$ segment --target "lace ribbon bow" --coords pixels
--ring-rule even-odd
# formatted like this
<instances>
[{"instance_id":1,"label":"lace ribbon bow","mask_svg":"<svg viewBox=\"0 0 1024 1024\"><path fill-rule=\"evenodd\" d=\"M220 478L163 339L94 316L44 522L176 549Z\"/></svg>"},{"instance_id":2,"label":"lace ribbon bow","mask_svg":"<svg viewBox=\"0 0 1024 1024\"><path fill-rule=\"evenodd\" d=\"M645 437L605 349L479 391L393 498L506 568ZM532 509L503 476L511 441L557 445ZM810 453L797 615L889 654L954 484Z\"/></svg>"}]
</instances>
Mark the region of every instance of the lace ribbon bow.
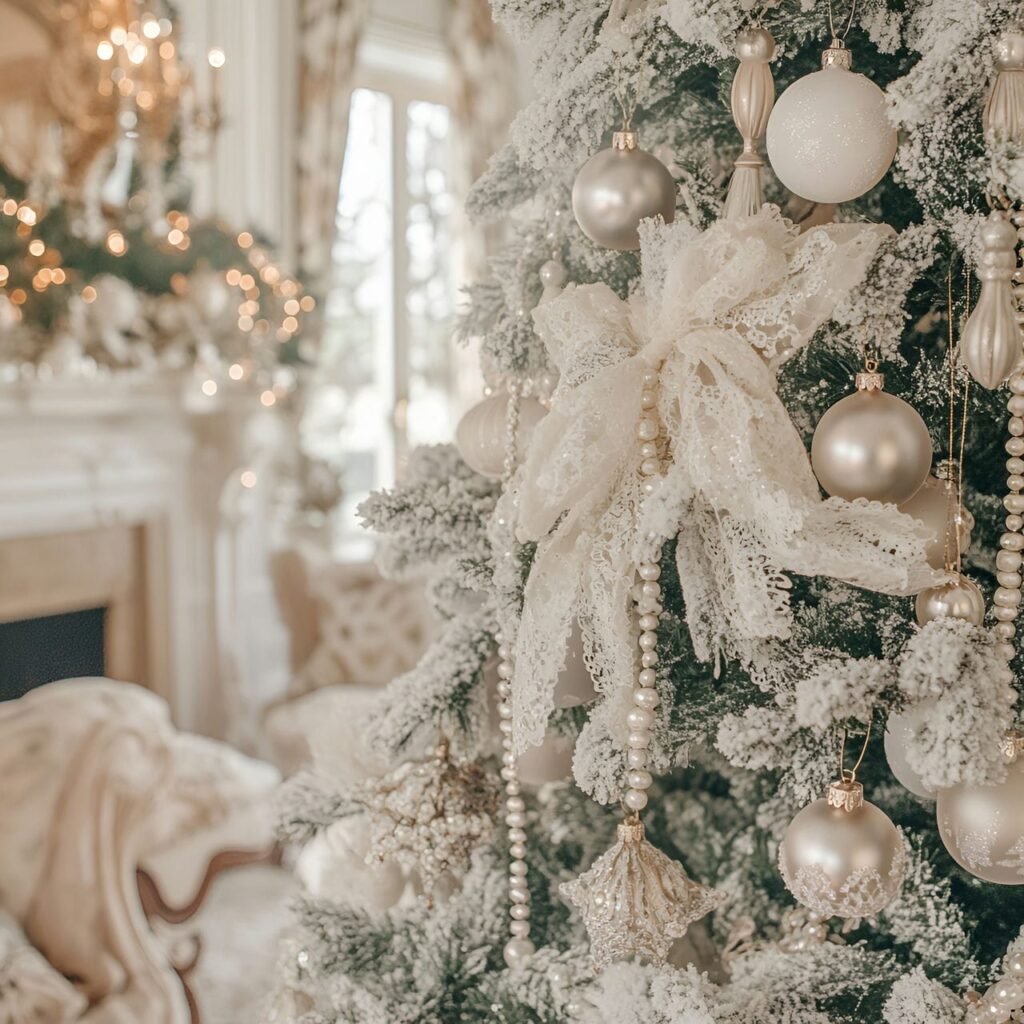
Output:
<instances>
[{"instance_id":1,"label":"lace ribbon bow","mask_svg":"<svg viewBox=\"0 0 1024 1024\"><path fill-rule=\"evenodd\" d=\"M676 553L689 627L698 658L736 657L753 673L770 670L771 644L790 635L787 572L830 576L881 592L909 595L938 580L925 559L926 529L891 505L821 498L803 443L775 391L775 367L809 342L841 297L860 282L888 227L860 224L828 225L802 234L773 207L765 206L757 215L698 231L685 223L644 225L642 292L624 302L604 284L570 287L558 298L533 312L561 378L549 413L537 428L516 481L518 537L538 544L519 623L513 700L516 751L541 743L574 616L582 625L587 659L600 691L631 685L633 662L628 606L636 558L652 545L677 535ZM643 375L660 366L659 413L668 438L670 465L654 496L640 494L638 424Z\"/></svg>"}]
</instances>

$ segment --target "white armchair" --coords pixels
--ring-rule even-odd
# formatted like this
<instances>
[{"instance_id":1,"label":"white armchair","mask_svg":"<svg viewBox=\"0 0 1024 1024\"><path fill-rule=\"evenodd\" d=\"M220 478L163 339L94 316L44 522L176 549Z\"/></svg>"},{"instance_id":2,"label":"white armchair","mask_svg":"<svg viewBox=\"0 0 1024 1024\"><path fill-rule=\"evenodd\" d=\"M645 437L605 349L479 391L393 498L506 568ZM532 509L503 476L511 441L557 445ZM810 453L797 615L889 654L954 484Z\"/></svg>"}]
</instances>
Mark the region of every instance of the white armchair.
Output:
<instances>
[{"instance_id":1,"label":"white armchair","mask_svg":"<svg viewBox=\"0 0 1024 1024\"><path fill-rule=\"evenodd\" d=\"M0 837L0 908L16 920L32 945L83 996L89 1007L80 1019L91 1024L184 1024L197 1019L182 979L164 944L152 929L147 911L160 910L159 901L142 902L138 873L150 858L196 830L216 824L233 811L267 797L279 779L276 771L221 744L174 730L165 702L143 688L102 679L76 679L43 686L18 700L0 704ZM63 1016L38 1019L63 1023Z\"/></svg>"}]
</instances>

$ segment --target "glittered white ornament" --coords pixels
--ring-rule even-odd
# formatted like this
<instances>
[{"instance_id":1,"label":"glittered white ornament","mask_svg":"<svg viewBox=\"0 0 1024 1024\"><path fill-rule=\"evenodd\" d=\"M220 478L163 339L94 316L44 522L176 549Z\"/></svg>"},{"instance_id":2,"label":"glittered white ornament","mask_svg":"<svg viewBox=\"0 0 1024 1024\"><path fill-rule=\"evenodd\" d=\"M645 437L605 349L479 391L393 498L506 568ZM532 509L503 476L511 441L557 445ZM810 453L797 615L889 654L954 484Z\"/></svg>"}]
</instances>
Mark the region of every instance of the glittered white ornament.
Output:
<instances>
[{"instance_id":1,"label":"glittered white ornament","mask_svg":"<svg viewBox=\"0 0 1024 1024\"><path fill-rule=\"evenodd\" d=\"M976 584L965 576L958 576L954 580L920 591L914 604L918 625L923 626L929 622L941 619L956 619L969 622L975 625L981 625L985 615L985 601L984 596Z\"/></svg>"},{"instance_id":2,"label":"glittered white ornament","mask_svg":"<svg viewBox=\"0 0 1024 1024\"><path fill-rule=\"evenodd\" d=\"M485 399L469 409L458 423L455 436L456 445L464 461L477 472L492 479L500 479L503 472L506 448L507 417L509 397L503 392ZM519 419L517 433L517 448L523 453L528 448L531 432L547 412L542 404L533 397L520 398Z\"/></svg>"},{"instance_id":3,"label":"glittered white ornament","mask_svg":"<svg viewBox=\"0 0 1024 1024\"><path fill-rule=\"evenodd\" d=\"M1024 738L1018 733L1010 733L1001 741L1008 760L1007 778L994 785L961 784L939 792L936 811L940 835L949 853L963 868L984 881L1006 885L1024 885Z\"/></svg>"},{"instance_id":4,"label":"glittered white ornament","mask_svg":"<svg viewBox=\"0 0 1024 1024\"><path fill-rule=\"evenodd\" d=\"M812 467L819 482L828 494L850 500L864 498L885 503L903 504L916 494L928 476L932 461L933 450L927 427L915 409L903 400L883 390L884 377L872 369L856 375L857 390L828 409L816 426L811 449Z\"/></svg>"},{"instance_id":5,"label":"glittered white ornament","mask_svg":"<svg viewBox=\"0 0 1024 1024\"><path fill-rule=\"evenodd\" d=\"M840 203L856 199L877 184L891 166L897 147L897 132L887 118L885 95L879 87L865 76L853 72L850 51L836 38L822 56L823 69L796 80L777 100L767 126L766 142L770 163L781 183L798 196L819 203Z\"/></svg>"},{"instance_id":6,"label":"glittered white ornament","mask_svg":"<svg viewBox=\"0 0 1024 1024\"><path fill-rule=\"evenodd\" d=\"M612 146L593 155L578 172L572 190L573 212L582 231L596 244L615 250L634 251L640 248L638 228L643 219L660 215L667 224L674 220L676 184L669 170L652 154L638 147L636 133L631 131L614 132Z\"/></svg>"},{"instance_id":7,"label":"glittered white ornament","mask_svg":"<svg viewBox=\"0 0 1024 1024\"><path fill-rule=\"evenodd\" d=\"M801 904L822 915L856 918L873 916L889 904L899 891L906 870L906 851L903 836L885 813L863 798L863 788L859 782L844 781L831 784L826 797L814 802L797 814L788 827L779 848L779 867L787 888Z\"/></svg>"},{"instance_id":8,"label":"glittered white ornament","mask_svg":"<svg viewBox=\"0 0 1024 1024\"><path fill-rule=\"evenodd\" d=\"M956 565L957 553L966 553L970 548L974 523L974 516L956 500L956 485L947 480L929 475L919 490L907 501L900 505L900 510L923 523L932 534L926 548L927 561L934 569L944 569L947 557ZM957 545L959 533L959 550Z\"/></svg>"},{"instance_id":9,"label":"glittered white ornament","mask_svg":"<svg viewBox=\"0 0 1024 1024\"><path fill-rule=\"evenodd\" d=\"M894 713L889 715L884 736L884 748L888 764L892 773L900 784L911 793L925 800L933 800L937 797L935 790L927 786L909 764L906 757L906 744L918 732L922 718L929 712L930 702L925 701L904 711Z\"/></svg>"}]
</instances>

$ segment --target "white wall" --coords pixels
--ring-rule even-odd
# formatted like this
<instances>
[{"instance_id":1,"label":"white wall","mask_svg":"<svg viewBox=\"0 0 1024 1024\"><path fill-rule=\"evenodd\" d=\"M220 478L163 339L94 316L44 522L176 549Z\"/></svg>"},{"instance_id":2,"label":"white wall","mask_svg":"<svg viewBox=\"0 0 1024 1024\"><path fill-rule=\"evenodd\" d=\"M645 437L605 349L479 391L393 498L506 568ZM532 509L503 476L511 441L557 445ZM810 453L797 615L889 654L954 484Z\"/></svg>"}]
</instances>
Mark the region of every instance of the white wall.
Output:
<instances>
[{"instance_id":1,"label":"white wall","mask_svg":"<svg viewBox=\"0 0 1024 1024\"><path fill-rule=\"evenodd\" d=\"M199 216L221 216L231 227L255 229L273 241L286 266L294 265L294 221L295 181L294 138L297 83L297 2L289 0L178 0L182 51L195 69L200 97L209 98L211 70L205 60L210 47L220 47L226 53L226 65L219 72L225 123L217 138L211 158L194 161L187 168L195 183L193 210Z\"/></svg>"}]
</instances>

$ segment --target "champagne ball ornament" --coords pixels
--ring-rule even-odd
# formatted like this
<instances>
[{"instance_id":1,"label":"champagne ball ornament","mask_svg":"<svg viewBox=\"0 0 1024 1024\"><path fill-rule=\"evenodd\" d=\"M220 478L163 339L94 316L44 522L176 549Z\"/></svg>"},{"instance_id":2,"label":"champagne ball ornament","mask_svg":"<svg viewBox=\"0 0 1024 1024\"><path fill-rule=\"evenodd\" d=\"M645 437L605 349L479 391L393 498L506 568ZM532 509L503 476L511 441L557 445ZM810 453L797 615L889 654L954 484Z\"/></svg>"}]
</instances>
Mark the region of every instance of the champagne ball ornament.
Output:
<instances>
[{"instance_id":1,"label":"champagne ball ornament","mask_svg":"<svg viewBox=\"0 0 1024 1024\"><path fill-rule=\"evenodd\" d=\"M929 622L941 619L956 619L979 625L983 623L985 615L985 601L984 596L976 584L966 577L959 575L952 580L924 590L918 594L915 603L915 610L918 623L922 627Z\"/></svg>"},{"instance_id":2,"label":"champagne ball ornament","mask_svg":"<svg viewBox=\"0 0 1024 1024\"><path fill-rule=\"evenodd\" d=\"M987 786L962 783L939 792L936 808L937 821L941 838L951 856L966 870L983 881L1005 885L1024 885L1024 734L1012 730L1001 739L1001 746L1008 763L1007 777L1003 782Z\"/></svg>"},{"instance_id":3,"label":"champagne ball ornament","mask_svg":"<svg viewBox=\"0 0 1024 1024\"><path fill-rule=\"evenodd\" d=\"M866 360L866 370L856 375L856 392L833 405L822 417L815 430L811 450L812 467L820 484L828 494L851 500L861 498L900 505L912 498L925 482L931 467L933 450L927 427L915 409L903 400L883 390L884 379L873 360Z\"/></svg>"},{"instance_id":4,"label":"champagne ball ornament","mask_svg":"<svg viewBox=\"0 0 1024 1024\"><path fill-rule=\"evenodd\" d=\"M871 917L889 904L899 891L906 870L906 854L903 836L884 812L863 798L863 786L852 779L832 783L825 798L816 801L798 813L788 827L779 848L779 867L786 886L799 903L821 915L852 918Z\"/></svg>"},{"instance_id":5,"label":"champagne ball ornament","mask_svg":"<svg viewBox=\"0 0 1024 1024\"><path fill-rule=\"evenodd\" d=\"M506 425L509 397L504 391L487 398L470 408L457 425L455 437L457 447L463 459L473 470L490 479L500 479L503 473L506 447ZM521 451L527 449L532 431L546 413L544 406L534 397L520 398L517 443Z\"/></svg>"},{"instance_id":6,"label":"champagne ball ornament","mask_svg":"<svg viewBox=\"0 0 1024 1024\"><path fill-rule=\"evenodd\" d=\"M638 147L636 132L624 130L614 133L612 146L593 155L578 172L572 190L572 208L578 224L588 238L606 248L623 251L636 251L640 246L638 227L643 219L660 215L667 224L673 222L676 197L676 183L665 165L650 153Z\"/></svg>"},{"instance_id":7,"label":"champagne ball ornament","mask_svg":"<svg viewBox=\"0 0 1024 1024\"><path fill-rule=\"evenodd\" d=\"M910 792L924 800L936 800L936 791L925 784L906 760L906 744L915 734L920 727L921 720L928 710L930 702L923 702L905 711L894 713L889 715L884 738L884 749L890 770L899 783Z\"/></svg>"},{"instance_id":8,"label":"champagne ball ornament","mask_svg":"<svg viewBox=\"0 0 1024 1024\"><path fill-rule=\"evenodd\" d=\"M855 199L873 188L890 168L897 149L897 132L887 118L885 95L869 78L852 71L852 55L840 38L833 38L831 45L822 54L822 69L797 80L778 99L768 122L766 138L769 159L775 173L786 188L805 199L820 203L841 203Z\"/></svg>"},{"instance_id":9,"label":"champagne ball ornament","mask_svg":"<svg viewBox=\"0 0 1024 1024\"><path fill-rule=\"evenodd\" d=\"M944 568L948 557L955 562L957 553L966 553L970 548L975 521L973 515L956 500L956 485L950 481L929 474L922 486L912 498L900 505L900 511L920 521L930 530L932 537L927 544L926 553L929 565L936 569Z\"/></svg>"}]
</instances>

